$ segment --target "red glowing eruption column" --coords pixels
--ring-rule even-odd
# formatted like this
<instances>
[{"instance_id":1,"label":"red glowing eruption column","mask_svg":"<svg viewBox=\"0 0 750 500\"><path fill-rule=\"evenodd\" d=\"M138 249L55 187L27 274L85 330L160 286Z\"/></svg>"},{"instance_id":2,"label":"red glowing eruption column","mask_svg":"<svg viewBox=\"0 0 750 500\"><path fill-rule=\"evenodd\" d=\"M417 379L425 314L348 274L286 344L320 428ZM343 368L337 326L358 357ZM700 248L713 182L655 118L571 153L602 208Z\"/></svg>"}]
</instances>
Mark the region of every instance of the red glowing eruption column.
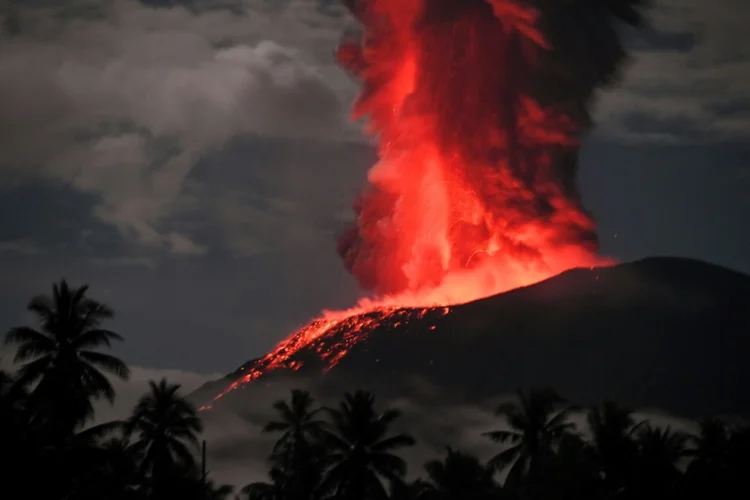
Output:
<instances>
[{"instance_id":1,"label":"red glowing eruption column","mask_svg":"<svg viewBox=\"0 0 750 500\"><path fill-rule=\"evenodd\" d=\"M380 160L369 172L369 186L355 204L356 224L339 239L338 251L352 274L377 297L347 311L328 312L295 333L251 367L218 397L277 368L300 369L301 363L293 356L303 348L315 351L330 368L376 326L388 322L394 326L414 315L424 315L429 307L454 305L533 283L570 268L606 263L595 256L598 248L594 221L581 206L576 184L578 139L582 131L559 107L541 105L528 91L540 78L540 65L548 44L537 29L538 13L524 4L508 0L350 0L346 3L365 29L361 39L344 41L338 52L339 62L362 81L364 87L354 107L354 119L367 118L367 131L379 139ZM401 307L424 308L415 312Z\"/></svg>"},{"instance_id":2,"label":"red glowing eruption column","mask_svg":"<svg viewBox=\"0 0 750 500\"><path fill-rule=\"evenodd\" d=\"M593 219L582 209L575 183L579 128L560 111L540 106L527 92L539 71L540 55L549 47L535 27L537 11L510 0L367 0L347 3L364 28L362 39L345 41L339 49L339 62L363 81L363 90L354 107L354 118L368 118L367 131L379 138L380 161L369 173L370 185L355 204L356 224L339 240L339 251L347 267L363 286L381 295L442 286L453 274L480 267L491 268L476 285L481 291L464 291L466 300L531 282L572 266L590 264L597 249Z\"/></svg>"}]
</instances>

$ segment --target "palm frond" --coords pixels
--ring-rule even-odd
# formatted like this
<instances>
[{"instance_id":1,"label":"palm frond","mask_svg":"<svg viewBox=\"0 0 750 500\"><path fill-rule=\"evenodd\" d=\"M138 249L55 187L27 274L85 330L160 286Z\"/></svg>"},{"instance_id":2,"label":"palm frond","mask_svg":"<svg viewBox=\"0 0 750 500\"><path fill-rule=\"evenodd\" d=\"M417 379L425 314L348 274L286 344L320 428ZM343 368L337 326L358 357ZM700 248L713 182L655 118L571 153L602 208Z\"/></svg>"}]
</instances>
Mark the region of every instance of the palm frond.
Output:
<instances>
[{"instance_id":1,"label":"palm frond","mask_svg":"<svg viewBox=\"0 0 750 500\"><path fill-rule=\"evenodd\" d=\"M106 422L89 427L83 430L76 435L76 438L85 442L94 442L99 441L106 437L116 434L122 433L125 425L125 420L114 420L112 421Z\"/></svg>"},{"instance_id":2,"label":"palm frond","mask_svg":"<svg viewBox=\"0 0 750 500\"><path fill-rule=\"evenodd\" d=\"M181 441L175 440L170 443L170 447L181 465L185 465L191 467L196 464L196 459L195 454Z\"/></svg>"},{"instance_id":3,"label":"palm frond","mask_svg":"<svg viewBox=\"0 0 750 500\"><path fill-rule=\"evenodd\" d=\"M47 346L54 347L54 340L47 335L32 328L28 327L13 327L6 333L5 344L24 344L29 343L38 344L42 346Z\"/></svg>"},{"instance_id":4,"label":"palm frond","mask_svg":"<svg viewBox=\"0 0 750 500\"><path fill-rule=\"evenodd\" d=\"M80 357L92 365L103 369L115 375L119 378L124 380L128 380L130 373L129 369L126 364L116 357L111 355L94 351L89 351L85 350L78 353Z\"/></svg>"},{"instance_id":5,"label":"palm frond","mask_svg":"<svg viewBox=\"0 0 750 500\"><path fill-rule=\"evenodd\" d=\"M521 445L515 445L500 452L489 460L488 465L492 469L500 471L504 469L516 460L520 453L521 449Z\"/></svg>"},{"instance_id":6,"label":"palm frond","mask_svg":"<svg viewBox=\"0 0 750 500\"><path fill-rule=\"evenodd\" d=\"M27 306L27 310L34 313L43 321L48 319L54 315L54 303L50 298L44 295L37 295L30 300Z\"/></svg>"},{"instance_id":7,"label":"palm frond","mask_svg":"<svg viewBox=\"0 0 750 500\"><path fill-rule=\"evenodd\" d=\"M289 426L290 425L284 422L274 421L270 421L265 424L262 428L262 432L267 433L284 431L288 429Z\"/></svg>"},{"instance_id":8,"label":"palm frond","mask_svg":"<svg viewBox=\"0 0 750 500\"><path fill-rule=\"evenodd\" d=\"M518 433L513 431L503 430L498 430L496 431L491 431L483 433L481 435L488 438L494 442L503 444L507 442L514 443L518 442L523 437Z\"/></svg>"},{"instance_id":9,"label":"palm frond","mask_svg":"<svg viewBox=\"0 0 750 500\"><path fill-rule=\"evenodd\" d=\"M108 347L112 347L112 341L122 341L124 340L122 336L110 330L97 328L84 331L74 339L73 344L74 348L79 349L87 349L104 346Z\"/></svg>"},{"instance_id":10,"label":"palm frond","mask_svg":"<svg viewBox=\"0 0 750 500\"><path fill-rule=\"evenodd\" d=\"M108 379L104 375L91 365L86 365L81 371L87 383L88 388L94 398L103 397L111 404L114 403L116 395L114 389Z\"/></svg>"},{"instance_id":11,"label":"palm frond","mask_svg":"<svg viewBox=\"0 0 750 500\"><path fill-rule=\"evenodd\" d=\"M33 383L44 376L50 365L52 359L47 356L25 363L19 370L17 376L17 382L20 386L25 387Z\"/></svg>"},{"instance_id":12,"label":"palm frond","mask_svg":"<svg viewBox=\"0 0 750 500\"><path fill-rule=\"evenodd\" d=\"M373 467L380 473L384 475L392 474L394 477L401 478L406 475L407 465L405 461L400 457L387 453L372 453L371 458Z\"/></svg>"},{"instance_id":13,"label":"palm frond","mask_svg":"<svg viewBox=\"0 0 750 500\"><path fill-rule=\"evenodd\" d=\"M400 434L382 440L372 446L372 450L376 452L380 452L404 447L413 446L416 442L413 437L405 434Z\"/></svg>"}]
</instances>

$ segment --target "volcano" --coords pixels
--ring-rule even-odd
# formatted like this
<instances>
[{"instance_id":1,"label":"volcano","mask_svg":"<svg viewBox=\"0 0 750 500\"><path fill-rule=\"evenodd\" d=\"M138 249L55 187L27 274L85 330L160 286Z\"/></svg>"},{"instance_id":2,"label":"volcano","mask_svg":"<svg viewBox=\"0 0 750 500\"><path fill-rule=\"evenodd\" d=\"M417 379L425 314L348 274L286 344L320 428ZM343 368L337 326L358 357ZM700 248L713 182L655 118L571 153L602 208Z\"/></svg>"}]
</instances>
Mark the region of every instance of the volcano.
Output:
<instances>
[{"instance_id":1,"label":"volcano","mask_svg":"<svg viewBox=\"0 0 750 500\"><path fill-rule=\"evenodd\" d=\"M337 320L313 341L303 340L305 327L296 334L300 347L278 367L268 369L266 357L249 361L228 376L199 390L195 398L205 401L223 395L213 403L216 407L252 396L252 391L270 386L283 379L333 394L345 389L365 388L402 396L413 393L418 385L432 387L444 399L479 401L531 386L551 386L572 400L586 405L610 398L636 408L665 410L688 418L714 414L750 416L750 362L750 317L747 312L750 301L750 277L706 262L670 257L656 257L609 267L573 269L539 283L453 307L387 309L387 313L378 310ZM334 360L330 354L333 349L342 356ZM295 336L285 342L295 345Z\"/></svg>"},{"instance_id":2,"label":"volcano","mask_svg":"<svg viewBox=\"0 0 750 500\"><path fill-rule=\"evenodd\" d=\"M204 409L290 375L317 384L322 392L350 386L403 394L414 381L438 389L442 397L483 398L534 385L550 385L580 403L612 398L638 408L658 406L684 415L702 413L749 413L750 400L742 393L750 379L744 358L748 346L746 306L750 298L749 278L705 263L673 258L657 258L617 266L600 255L595 218L584 206L577 183L579 150L589 129L596 93L615 84L628 54L620 41L620 29L643 25L642 0L594 8L586 2L539 2L528 0L344 0L360 31L344 38L336 53L338 63L362 84L351 113L377 146L378 160L368 171L367 183L353 204L354 218L336 242L343 265L371 298L348 310L328 312L291 335L263 357L246 363L227 378Z\"/></svg>"}]
</instances>

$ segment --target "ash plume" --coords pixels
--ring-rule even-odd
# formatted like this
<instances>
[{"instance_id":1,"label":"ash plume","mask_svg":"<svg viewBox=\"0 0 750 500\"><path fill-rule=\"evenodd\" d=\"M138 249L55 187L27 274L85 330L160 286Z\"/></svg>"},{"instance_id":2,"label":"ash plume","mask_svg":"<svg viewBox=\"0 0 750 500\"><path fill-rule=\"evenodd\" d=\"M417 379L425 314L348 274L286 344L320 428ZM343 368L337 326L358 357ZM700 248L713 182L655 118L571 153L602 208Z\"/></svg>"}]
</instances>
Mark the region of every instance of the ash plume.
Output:
<instances>
[{"instance_id":1,"label":"ash plume","mask_svg":"<svg viewBox=\"0 0 750 500\"><path fill-rule=\"evenodd\" d=\"M364 288L383 294L437 287L453 274L467 272L480 267L507 281L488 287L496 292L574 266L595 262L598 245L594 219L582 206L577 184L579 139L591 125L590 113L596 89L614 83L627 56L619 41L617 23L640 25L642 0L618 2L562 2L555 0L348 0L344 2L363 27L362 37L343 39L338 51L339 63L361 81L363 87L353 109L354 119L367 119L367 131L379 139L380 160L369 173L369 184L354 204L356 221L338 240L338 251L348 269Z\"/></svg>"}]
</instances>

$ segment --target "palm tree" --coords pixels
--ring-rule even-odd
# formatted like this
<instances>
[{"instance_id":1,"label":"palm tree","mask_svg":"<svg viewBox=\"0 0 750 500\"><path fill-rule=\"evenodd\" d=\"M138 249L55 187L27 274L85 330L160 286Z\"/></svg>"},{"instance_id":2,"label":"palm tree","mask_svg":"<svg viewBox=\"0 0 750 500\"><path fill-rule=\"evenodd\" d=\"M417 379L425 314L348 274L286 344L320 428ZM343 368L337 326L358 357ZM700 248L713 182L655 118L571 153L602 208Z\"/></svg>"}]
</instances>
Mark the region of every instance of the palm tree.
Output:
<instances>
[{"instance_id":1,"label":"palm tree","mask_svg":"<svg viewBox=\"0 0 750 500\"><path fill-rule=\"evenodd\" d=\"M188 470L180 477L173 479L169 493L165 498L178 498L181 500L224 500L232 494L235 489L229 485L220 485L216 483L211 479L202 477L202 474L197 470Z\"/></svg>"},{"instance_id":2,"label":"palm tree","mask_svg":"<svg viewBox=\"0 0 750 500\"><path fill-rule=\"evenodd\" d=\"M421 479L417 479L411 482L399 481L391 482L391 488L389 500L431 500L434 493L434 490L431 484Z\"/></svg>"},{"instance_id":3,"label":"palm tree","mask_svg":"<svg viewBox=\"0 0 750 500\"><path fill-rule=\"evenodd\" d=\"M688 435L682 432L673 431L669 426L661 428L645 423L638 435L639 456L636 498L648 497L659 498L667 497L676 494L675 489L682 474L678 468L679 461L688 455L687 449Z\"/></svg>"},{"instance_id":4,"label":"palm tree","mask_svg":"<svg viewBox=\"0 0 750 500\"><path fill-rule=\"evenodd\" d=\"M686 471L687 485L692 493L703 496L731 497L747 482L745 477L750 461L747 456L750 451L746 446L744 450L740 450L736 445L741 439L742 431L737 431L718 419L708 419L700 422L700 430L698 434L687 438L694 444L686 453L693 458Z\"/></svg>"},{"instance_id":5,"label":"palm tree","mask_svg":"<svg viewBox=\"0 0 750 500\"><path fill-rule=\"evenodd\" d=\"M320 481L319 443L325 423L322 419L317 418L321 410L314 407L314 400L308 391L293 390L289 402L281 400L274 403L273 407L277 414L277 420L269 422L263 427L263 432L283 433L274 447L271 459L277 468L284 473L283 487L287 498L297 498L311 493Z\"/></svg>"},{"instance_id":6,"label":"palm tree","mask_svg":"<svg viewBox=\"0 0 750 500\"><path fill-rule=\"evenodd\" d=\"M159 382L149 381L150 391L140 398L131 415L124 423L125 434L128 438L136 436L131 447L139 458L142 473L150 476L153 490L161 497L169 480L196 468L195 454L199 447L198 435L202 432L202 423L194 407L178 393L181 385L168 383L163 379Z\"/></svg>"},{"instance_id":7,"label":"palm tree","mask_svg":"<svg viewBox=\"0 0 750 500\"><path fill-rule=\"evenodd\" d=\"M565 500L599 500L603 498L609 498L607 494L602 495L602 483L599 469L586 443L580 436L573 434L564 434L558 443L556 453L545 462L541 475L533 485L526 489L531 492L533 488L533 498Z\"/></svg>"},{"instance_id":8,"label":"palm tree","mask_svg":"<svg viewBox=\"0 0 750 500\"><path fill-rule=\"evenodd\" d=\"M10 373L4 370L0 369L0 422L4 422L0 429L0 435L4 437L0 442L9 443L10 439L16 440L21 438L21 434L25 431L27 416L27 401L28 395L24 387L16 383L15 377Z\"/></svg>"},{"instance_id":9,"label":"palm tree","mask_svg":"<svg viewBox=\"0 0 750 500\"><path fill-rule=\"evenodd\" d=\"M314 408L314 400L309 392L295 389L291 391L291 397L290 401L279 400L273 404L273 409L278 413L278 420L268 422L263 428L263 432L270 433L283 433L274 446L273 455L293 456L299 453L305 453L321 435L325 421L317 418L322 409Z\"/></svg>"},{"instance_id":10,"label":"palm tree","mask_svg":"<svg viewBox=\"0 0 750 500\"><path fill-rule=\"evenodd\" d=\"M106 498L112 500L136 500L144 498L142 488L143 486L136 462L136 457L127 440L121 436L106 437L109 429L105 428L100 430L96 428L85 430L77 436L76 442L77 446L73 451L75 459L74 471L78 471L73 491L71 498L85 500ZM120 427L120 422L107 424L110 429Z\"/></svg>"},{"instance_id":11,"label":"palm tree","mask_svg":"<svg viewBox=\"0 0 750 500\"><path fill-rule=\"evenodd\" d=\"M284 496L284 486L287 478L283 470L277 467L272 467L269 472L270 482L265 482L259 481L248 484L240 490L247 500L281 500Z\"/></svg>"},{"instance_id":12,"label":"palm tree","mask_svg":"<svg viewBox=\"0 0 750 500\"><path fill-rule=\"evenodd\" d=\"M40 318L40 331L26 326L13 328L6 335L6 343L18 345L14 361L26 362L20 369L18 383L26 387L38 382L31 394L38 417L48 419L55 429L67 436L93 414L92 401L103 397L112 404L115 397L114 389L109 381L100 370L104 370L122 379L127 379L129 375L128 367L118 358L98 351L101 347L111 347L112 341L121 341L122 337L114 332L101 328L101 322L114 316L113 310L101 303L86 297L87 286L72 288L63 280L58 284L54 284L52 297L36 296L28 303L28 309Z\"/></svg>"},{"instance_id":13,"label":"palm tree","mask_svg":"<svg viewBox=\"0 0 750 500\"><path fill-rule=\"evenodd\" d=\"M497 486L493 479L494 470L488 466L484 466L476 457L448 448L446 457L442 460L433 460L426 463L425 467L429 480L429 493L426 497L432 500L486 500L491 498L496 494Z\"/></svg>"},{"instance_id":14,"label":"palm tree","mask_svg":"<svg viewBox=\"0 0 750 500\"><path fill-rule=\"evenodd\" d=\"M199 496L195 497L198 500L224 500L232 494L234 490L234 487L230 485L221 485L216 483L211 479L205 479L200 483Z\"/></svg>"},{"instance_id":15,"label":"palm tree","mask_svg":"<svg viewBox=\"0 0 750 500\"><path fill-rule=\"evenodd\" d=\"M16 383L15 375L0 369L0 441L2 448L2 455L5 459L3 469L4 487L10 491L24 491L29 498L40 497L48 493L39 482L35 481L36 471L46 465L41 454L41 444L38 439L39 435L30 419L28 400L28 394L24 387Z\"/></svg>"},{"instance_id":16,"label":"palm tree","mask_svg":"<svg viewBox=\"0 0 750 500\"><path fill-rule=\"evenodd\" d=\"M729 439L729 451L727 459L728 463L728 476L727 487L735 486L742 491L748 491L747 472L750 468L750 426L744 425L745 426L733 428Z\"/></svg>"},{"instance_id":17,"label":"palm tree","mask_svg":"<svg viewBox=\"0 0 750 500\"><path fill-rule=\"evenodd\" d=\"M347 393L338 408L326 408L333 428L326 431L325 439L326 453L325 462L326 466L320 489L323 494L332 492L335 497L345 500L360 500L364 498L387 498L387 492L382 480L393 483L403 481L407 466L404 460L391 452L403 447L412 446L415 442L413 438L404 434L389 435L389 426L400 417L400 411L388 409L381 413L376 412L374 394L363 391L358 391L353 394Z\"/></svg>"},{"instance_id":18,"label":"palm tree","mask_svg":"<svg viewBox=\"0 0 750 500\"><path fill-rule=\"evenodd\" d=\"M700 430L698 435L689 436L689 440L695 445L686 451L694 459L690 466L695 469L716 470L723 468L726 464L729 451L730 433L726 425L721 421L717 419L708 419L700 422Z\"/></svg>"},{"instance_id":19,"label":"palm tree","mask_svg":"<svg viewBox=\"0 0 750 500\"><path fill-rule=\"evenodd\" d=\"M636 422L631 410L620 407L614 402L608 401L597 407L591 408L587 415L588 428L591 435L589 447L603 475L605 491L610 494L623 488L632 480L638 452L634 437L636 432L644 422Z\"/></svg>"},{"instance_id":20,"label":"palm tree","mask_svg":"<svg viewBox=\"0 0 750 500\"><path fill-rule=\"evenodd\" d=\"M568 421L572 406L564 406L565 400L551 389L533 389L527 394L518 390L517 402L502 403L496 410L496 415L505 418L510 429L487 432L482 434L497 443L508 443L512 445L490 459L489 465L496 470L504 469L512 464L506 483L509 487L517 487L522 476L528 474L533 477L538 474L541 462L552 456L555 446L565 434L571 432L575 425Z\"/></svg>"}]
</instances>

